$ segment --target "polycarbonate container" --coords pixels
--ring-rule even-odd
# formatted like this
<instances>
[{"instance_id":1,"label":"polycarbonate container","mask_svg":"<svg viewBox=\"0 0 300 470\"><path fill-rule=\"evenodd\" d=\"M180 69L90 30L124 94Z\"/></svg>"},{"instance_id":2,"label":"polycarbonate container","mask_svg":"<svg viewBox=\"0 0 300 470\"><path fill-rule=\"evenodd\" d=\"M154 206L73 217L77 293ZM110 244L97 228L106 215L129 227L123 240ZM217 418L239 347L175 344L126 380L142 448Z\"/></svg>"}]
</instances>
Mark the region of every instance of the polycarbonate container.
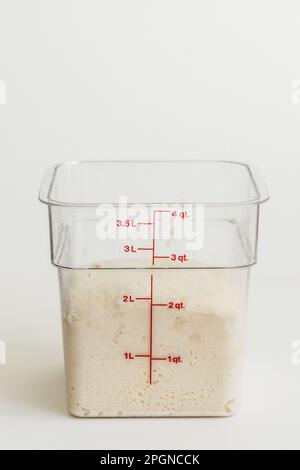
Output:
<instances>
[{"instance_id":1,"label":"polycarbonate container","mask_svg":"<svg viewBox=\"0 0 300 470\"><path fill-rule=\"evenodd\" d=\"M259 207L268 197L264 184L255 170L244 163L220 161L85 161L59 164L46 173L38 198L48 206L52 263L58 268L62 316L68 408L71 414L81 417L154 416L227 416L236 412L240 398L240 383L244 341L244 328L250 266L256 263Z\"/></svg>"}]
</instances>

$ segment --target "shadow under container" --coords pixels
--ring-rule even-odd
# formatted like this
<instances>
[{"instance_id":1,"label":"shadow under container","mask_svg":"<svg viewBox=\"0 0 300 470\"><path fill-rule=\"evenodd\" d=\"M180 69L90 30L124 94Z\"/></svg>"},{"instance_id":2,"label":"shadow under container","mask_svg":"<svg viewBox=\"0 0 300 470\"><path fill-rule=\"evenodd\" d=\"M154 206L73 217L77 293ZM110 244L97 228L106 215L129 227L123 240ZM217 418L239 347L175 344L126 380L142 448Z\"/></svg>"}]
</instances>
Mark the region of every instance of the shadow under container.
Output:
<instances>
[{"instance_id":1,"label":"shadow under container","mask_svg":"<svg viewBox=\"0 0 300 470\"><path fill-rule=\"evenodd\" d=\"M269 198L258 172L245 163L223 161L84 161L59 164L46 173L38 198L48 205L52 262L58 269L62 317L68 407L71 414L80 417L228 416L234 414L240 401L240 384L244 342L244 329L250 267L256 263L258 225L260 204Z\"/></svg>"}]
</instances>

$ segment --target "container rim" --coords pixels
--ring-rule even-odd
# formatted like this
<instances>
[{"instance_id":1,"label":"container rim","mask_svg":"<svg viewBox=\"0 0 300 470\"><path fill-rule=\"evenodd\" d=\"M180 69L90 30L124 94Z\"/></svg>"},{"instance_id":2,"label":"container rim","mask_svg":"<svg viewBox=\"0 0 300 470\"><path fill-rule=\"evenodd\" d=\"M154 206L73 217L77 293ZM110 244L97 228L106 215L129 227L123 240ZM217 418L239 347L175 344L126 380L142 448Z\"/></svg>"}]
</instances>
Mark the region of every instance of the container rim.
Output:
<instances>
[{"instance_id":1,"label":"container rim","mask_svg":"<svg viewBox=\"0 0 300 470\"><path fill-rule=\"evenodd\" d=\"M220 164L237 165L242 166L246 169L248 173L256 193L256 198L248 200L219 202L201 201L186 201L184 204L212 206L233 206L254 205L261 204L269 200L269 194L265 184L260 174L255 166L249 163L234 160L214 159L210 160L204 159L149 159L142 160L134 159L98 159L96 160L78 160L62 162L51 166L47 171L42 181L38 196L39 201L49 206L74 207L96 207L103 203L103 201L83 202L67 202L51 198L51 194L54 184L56 175L58 170L65 166L92 164L116 164L123 163L143 165L149 163L157 164L166 163L170 164L175 163L187 164L191 163ZM158 206L162 204L173 204L175 201L167 201L157 202L145 201L142 204L149 205ZM122 205L116 202L106 203L116 207ZM141 204L132 201L128 204Z\"/></svg>"}]
</instances>

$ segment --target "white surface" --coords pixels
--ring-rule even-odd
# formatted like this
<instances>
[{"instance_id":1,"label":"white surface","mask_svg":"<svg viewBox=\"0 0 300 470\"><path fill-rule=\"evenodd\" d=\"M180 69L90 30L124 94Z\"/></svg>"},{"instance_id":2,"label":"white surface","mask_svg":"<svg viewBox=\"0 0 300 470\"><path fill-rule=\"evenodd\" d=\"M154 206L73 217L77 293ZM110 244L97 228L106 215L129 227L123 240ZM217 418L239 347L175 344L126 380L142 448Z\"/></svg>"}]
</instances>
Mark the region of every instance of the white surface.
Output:
<instances>
[{"instance_id":1,"label":"white surface","mask_svg":"<svg viewBox=\"0 0 300 470\"><path fill-rule=\"evenodd\" d=\"M299 291L300 224L299 139L300 106L292 95L292 83L300 78L299 46L300 26L300 7L297 1L208 2L152 1L41 1L2 0L0 7L0 79L6 82L7 104L0 106L0 167L1 255L0 338L7 343L7 366L0 366L0 448L300 448L300 366L291 364L291 345L300 338ZM243 408L235 418L212 420L80 420L67 416L65 409L58 293L55 270L50 267L46 208L38 204L36 196L41 177L46 167L56 161L103 157L148 158L169 157L242 159L258 164L268 184L272 199L262 210L258 265L252 271Z\"/></svg>"}]
</instances>

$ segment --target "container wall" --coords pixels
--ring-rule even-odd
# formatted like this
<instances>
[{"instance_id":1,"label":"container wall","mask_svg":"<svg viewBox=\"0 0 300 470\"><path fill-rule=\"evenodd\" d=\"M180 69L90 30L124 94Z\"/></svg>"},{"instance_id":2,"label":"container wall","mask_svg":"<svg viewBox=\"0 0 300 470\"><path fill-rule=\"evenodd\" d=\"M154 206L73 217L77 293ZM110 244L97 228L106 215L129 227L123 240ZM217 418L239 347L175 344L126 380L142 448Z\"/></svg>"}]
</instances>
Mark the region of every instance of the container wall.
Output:
<instances>
[{"instance_id":1,"label":"container wall","mask_svg":"<svg viewBox=\"0 0 300 470\"><path fill-rule=\"evenodd\" d=\"M153 245L153 222L155 213L155 235L156 267L173 267L178 268L195 267L232 268L251 265L256 262L259 204L243 205L215 206L194 204L186 206L174 205L161 206L141 205L125 209L113 206L93 207L67 207L55 206L49 207L52 254L52 261L56 266L72 268L119 267L152 267L152 260L150 251ZM182 263L167 259L174 253L178 255L186 255L186 261ZM185 219L179 218L180 214L188 214ZM129 228L123 225L130 223ZM165 209L165 213L159 212ZM129 251L125 251L126 245Z\"/></svg>"},{"instance_id":2,"label":"container wall","mask_svg":"<svg viewBox=\"0 0 300 470\"><path fill-rule=\"evenodd\" d=\"M249 268L228 269L66 269L58 268L59 273L67 385L68 407L73 415L86 417L117 416L226 416L234 413L239 405L241 367L244 344L244 329L248 284Z\"/></svg>"}]
</instances>

